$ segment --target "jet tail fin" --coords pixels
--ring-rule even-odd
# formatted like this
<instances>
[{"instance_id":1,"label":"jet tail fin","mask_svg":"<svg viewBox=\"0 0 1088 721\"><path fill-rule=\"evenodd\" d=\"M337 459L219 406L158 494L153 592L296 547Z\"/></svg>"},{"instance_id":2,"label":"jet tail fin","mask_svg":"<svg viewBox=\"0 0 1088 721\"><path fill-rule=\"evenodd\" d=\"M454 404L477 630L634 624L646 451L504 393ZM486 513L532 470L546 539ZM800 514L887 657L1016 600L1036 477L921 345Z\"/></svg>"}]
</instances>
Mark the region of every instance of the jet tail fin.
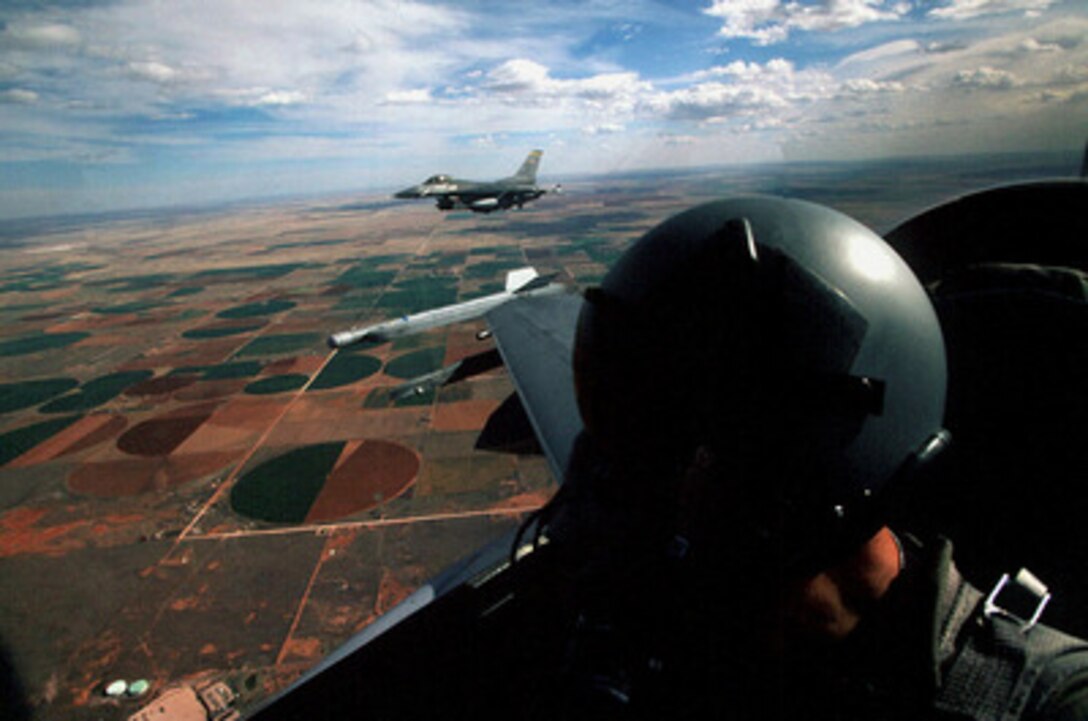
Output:
<instances>
[{"instance_id":1,"label":"jet tail fin","mask_svg":"<svg viewBox=\"0 0 1088 721\"><path fill-rule=\"evenodd\" d=\"M543 151L538 149L530 152L517 172L513 177L516 181L528 183L535 183L538 168Z\"/></svg>"}]
</instances>

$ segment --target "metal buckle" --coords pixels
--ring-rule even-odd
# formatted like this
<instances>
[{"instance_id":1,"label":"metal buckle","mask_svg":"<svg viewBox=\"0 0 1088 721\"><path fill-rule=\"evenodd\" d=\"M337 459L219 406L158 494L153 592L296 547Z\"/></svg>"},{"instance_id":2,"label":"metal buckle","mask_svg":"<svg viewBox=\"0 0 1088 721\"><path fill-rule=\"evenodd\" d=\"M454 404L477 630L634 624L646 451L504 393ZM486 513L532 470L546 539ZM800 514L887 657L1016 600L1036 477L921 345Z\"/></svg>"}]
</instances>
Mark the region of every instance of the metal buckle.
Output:
<instances>
[{"instance_id":1,"label":"metal buckle","mask_svg":"<svg viewBox=\"0 0 1088 721\"><path fill-rule=\"evenodd\" d=\"M998 615L1013 621L1019 625L1020 632L1025 634L1036 625L1051 597L1046 585L1025 568L1021 568L1014 580L1004 573L985 600L982 614L988 617ZM1018 612L1009 609L1010 606L1015 607ZM1001 604L997 603L1001 595Z\"/></svg>"}]
</instances>

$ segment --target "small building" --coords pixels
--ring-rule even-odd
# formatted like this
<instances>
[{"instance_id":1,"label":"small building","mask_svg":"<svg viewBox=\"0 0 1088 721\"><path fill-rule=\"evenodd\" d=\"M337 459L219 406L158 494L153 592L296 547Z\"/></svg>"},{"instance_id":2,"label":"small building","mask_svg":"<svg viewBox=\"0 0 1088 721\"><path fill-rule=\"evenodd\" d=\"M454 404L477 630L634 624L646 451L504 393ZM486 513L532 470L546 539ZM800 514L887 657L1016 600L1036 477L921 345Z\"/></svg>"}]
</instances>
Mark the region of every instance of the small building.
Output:
<instances>
[{"instance_id":1,"label":"small building","mask_svg":"<svg viewBox=\"0 0 1088 721\"><path fill-rule=\"evenodd\" d=\"M153 701L128 717L128 721L233 721L238 719L238 713L233 707L236 696L231 688L224 682L219 681L195 687L187 685L174 687L166 690Z\"/></svg>"},{"instance_id":2,"label":"small building","mask_svg":"<svg viewBox=\"0 0 1088 721\"><path fill-rule=\"evenodd\" d=\"M208 721L208 715L207 710L191 686L181 686L168 689L151 702L135 713L128 717L128 721Z\"/></svg>"}]
</instances>

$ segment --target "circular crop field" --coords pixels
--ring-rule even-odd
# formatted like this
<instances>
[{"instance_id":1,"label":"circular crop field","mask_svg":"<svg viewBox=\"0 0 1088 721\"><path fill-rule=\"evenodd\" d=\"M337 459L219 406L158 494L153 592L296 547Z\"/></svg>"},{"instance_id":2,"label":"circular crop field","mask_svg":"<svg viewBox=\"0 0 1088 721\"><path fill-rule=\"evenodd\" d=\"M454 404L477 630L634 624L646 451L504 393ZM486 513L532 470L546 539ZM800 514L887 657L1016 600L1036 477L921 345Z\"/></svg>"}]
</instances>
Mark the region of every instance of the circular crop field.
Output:
<instances>
[{"instance_id":1,"label":"circular crop field","mask_svg":"<svg viewBox=\"0 0 1088 721\"><path fill-rule=\"evenodd\" d=\"M244 390L247 394L259 395L274 394L299 389L306 383L308 376L301 374L284 374L261 379L246 386Z\"/></svg>"},{"instance_id":2,"label":"circular crop field","mask_svg":"<svg viewBox=\"0 0 1088 721\"><path fill-rule=\"evenodd\" d=\"M362 354L342 354L338 353L324 368L311 385L309 390L318 390L334 388L350 384L368 377L378 372L381 368L381 361L373 356Z\"/></svg>"},{"instance_id":3,"label":"circular crop field","mask_svg":"<svg viewBox=\"0 0 1088 721\"><path fill-rule=\"evenodd\" d=\"M118 438L117 448L122 451L131 455L153 457L169 455L200 427L211 415L215 410L216 404L200 404L139 423L129 429Z\"/></svg>"},{"instance_id":4,"label":"circular crop field","mask_svg":"<svg viewBox=\"0 0 1088 721\"><path fill-rule=\"evenodd\" d=\"M322 343L322 335L313 333L286 333L284 334L266 335L254 339L235 354L235 358L270 355L281 355L321 347Z\"/></svg>"},{"instance_id":5,"label":"circular crop field","mask_svg":"<svg viewBox=\"0 0 1088 721\"><path fill-rule=\"evenodd\" d=\"M51 379L0 384L0 413L13 411L37 405L70 390L78 385L78 381L73 378L53 378Z\"/></svg>"},{"instance_id":6,"label":"circular crop field","mask_svg":"<svg viewBox=\"0 0 1088 721\"><path fill-rule=\"evenodd\" d=\"M212 339L244 334L260 328L266 325L264 321L241 324L215 324L187 330L182 333L182 337L190 339L196 339L201 340L208 339Z\"/></svg>"},{"instance_id":7,"label":"circular crop field","mask_svg":"<svg viewBox=\"0 0 1088 721\"><path fill-rule=\"evenodd\" d=\"M398 378L408 380L433 371L441 367L445 357L445 346L437 346L407 353L388 362L385 369L386 374Z\"/></svg>"},{"instance_id":8,"label":"circular crop field","mask_svg":"<svg viewBox=\"0 0 1088 721\"><path fill-rule=\"evenodd\" d=\"M415 481L419 468L419 457L410 449L394 442L366 440L317 444L295 449L262 463L243 475L231 490L231 505L234 511L249 518L277 523L315 523L332 521L374 508L404 493Z\"/></svg>"},{"instance_id":9,"label":"circular crop field","mask_svg":"<svg viewBox=\"0 0 1088 721\"><path fill-rule=\"evenodd\" d=\"M138 383L125 390L124 395L129 396L154 396L167 394L190 385L196 381L195 376L179 375L171 375L154 378Z\"/></svg>"},{"instance_id":10,"label":"circular crop field","mask_svg":"<svg viewBox=\"0 0 1088 721\"><path fill-rule=\"evenodd\" d=\"M229 308L218 313L217 317L225 319L234 319L270 315L288 310L295 307L296 303L292 301L280 299L275 299L262 302L250 303Z\"/></svg>"},{"instance_id":11,"label":"circular crop field","mask_svg":"<svg viewBox=\"0 0 1088 721\"><path fill-rule=\"evenodd\" d=\"M72 345L90 336L88 332L76 331L78 332L54 333L42 333L0 341L0 357L23 355L48 350L54 350Z\"/></svg>"},{"instance_id":12,"label":"circular crop field","mask_svg":"<svg viewBox=\"0 0 1088 721\"><path fill-rule=\"evenodd\" d=\"M149 370L139 370L135 371L123 371L101 376L85 383L77 391L52 400L39 410L44 413L78 412L93 409L115 398L129 387L147 380L153 376L153 372Z\"/></svg>"}]
</instances>

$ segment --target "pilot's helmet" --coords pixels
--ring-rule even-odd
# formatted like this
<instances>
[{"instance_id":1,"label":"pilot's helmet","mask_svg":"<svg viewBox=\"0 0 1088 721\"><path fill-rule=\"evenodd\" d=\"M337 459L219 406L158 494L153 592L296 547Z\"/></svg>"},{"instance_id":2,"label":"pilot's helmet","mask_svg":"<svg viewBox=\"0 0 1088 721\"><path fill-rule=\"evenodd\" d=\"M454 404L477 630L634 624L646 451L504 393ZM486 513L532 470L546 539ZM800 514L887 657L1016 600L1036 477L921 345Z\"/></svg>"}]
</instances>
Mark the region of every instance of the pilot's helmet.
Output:
<instances>
[{"instance_id":1,"label":"pilot's helmet","mask_svg":"<svg viewBox=\"0 0 1088 721\"><path fill-rule=\"evenodd\" d=\"M798 556L789 563L811 562L812 539L825 539L825 546L864 540L883 524L881 505L886 490L946 442L942 427L946 386L945 352L940 327L926 293L906 263L874 232L840 212L802 201L752 195L703 204L666 220L636 242L595 289L590 289L578 323L574 359L578 403L590 439L622 471L612 475L633 484L663 484L690 468L695 458L713 458L713 470L734 486L732 510L754 533Z\"/></svg>"}]
</instances>

